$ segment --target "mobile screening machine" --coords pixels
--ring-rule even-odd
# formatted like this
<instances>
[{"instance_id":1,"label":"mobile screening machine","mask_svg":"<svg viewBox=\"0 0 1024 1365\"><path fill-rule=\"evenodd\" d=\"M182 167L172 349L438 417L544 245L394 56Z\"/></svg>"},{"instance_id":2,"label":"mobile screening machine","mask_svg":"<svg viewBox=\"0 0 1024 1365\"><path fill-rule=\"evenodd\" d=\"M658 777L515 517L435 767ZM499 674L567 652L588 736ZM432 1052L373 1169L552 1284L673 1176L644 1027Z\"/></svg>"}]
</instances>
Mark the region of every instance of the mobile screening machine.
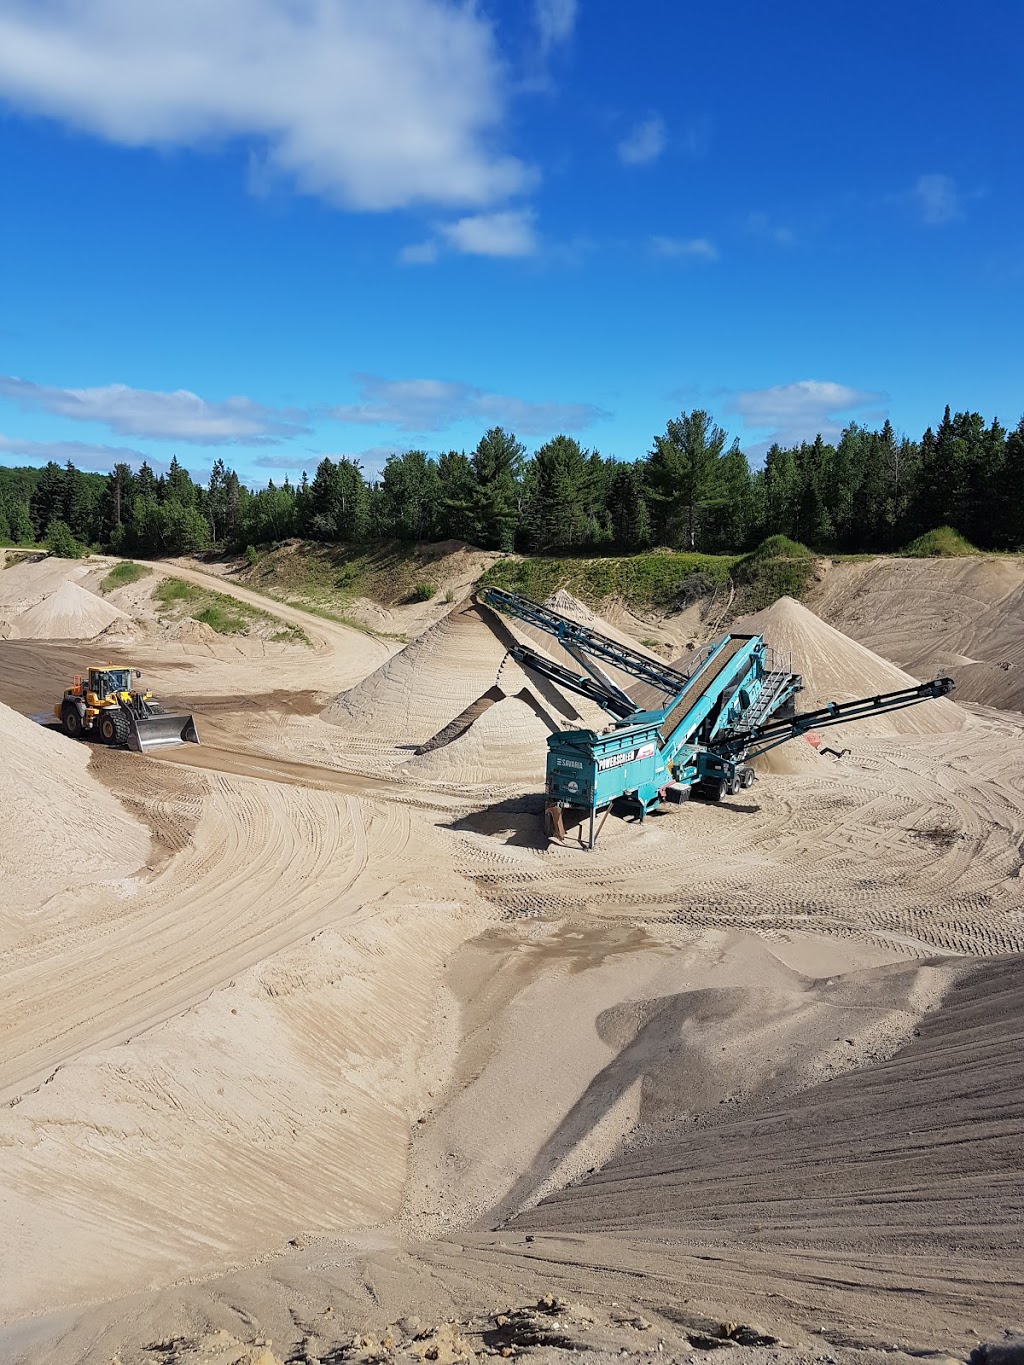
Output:
<instances>
[{"instance_id":1,"label":"mobile screening machine","mask_svg":"<svg viewBox=\"0 0 1024 1365\"><path fill-rule=\"evenodd\" d=\"M486 588L479 593L481 603L551 636L580 668L578 673L521 644L509 650L518 663L569 691L594 701L614 719L605 731L568 730L549 735L546 771L546 821L549 831L564 837L564 810L573 809L589 820L588 848L596 843L596 817L614 804L643 818L666 801L683 802L692 794L717 802L751 785L756 777L748 761L785 742L813 730L912 705L953 692L955 684L948 676L888 693L795 713L795 696L803 687L789 657L779 657L760 635L727 634L700 649L680 670L621 644L557 612L500 589ZM606 673L607 666L645 686L642 705Z\"/></svg>"},{"instance_id":2,"label":"mobile screening machine","mask_svg":"<svg viewBox=\"0 0 1024 1365\"><path fill-rule=\"evenodd\" d=\"M90 667L85 675L77 675L53 711L68 737L79 738L92 733L109 745L126 747L140 753L181 744L200 742L193 716L189 714L167 714L151 694L132 687L132 675L137 680L141 675L140 671L109 665Z\"/></svg>"}]
</instances>

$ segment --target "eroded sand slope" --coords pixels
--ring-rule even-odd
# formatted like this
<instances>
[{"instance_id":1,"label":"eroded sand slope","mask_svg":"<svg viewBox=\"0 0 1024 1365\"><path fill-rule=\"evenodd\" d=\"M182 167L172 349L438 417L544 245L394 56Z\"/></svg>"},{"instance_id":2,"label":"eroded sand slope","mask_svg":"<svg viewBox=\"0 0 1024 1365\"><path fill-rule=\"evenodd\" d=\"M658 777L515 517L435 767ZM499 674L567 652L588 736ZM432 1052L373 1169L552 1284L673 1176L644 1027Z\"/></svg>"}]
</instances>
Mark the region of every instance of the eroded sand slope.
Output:
<instances>
[{"instance_id":1,"label":"eroded sand slope","mask_svg":"<svg viewBox=\"0 0 1024 1365\"><path fill-rule=\"evenodd\" d=\"M179 698L207 680L215 740L173 763L73 744L12 716L3 733L29 748L13 789L62 810L70 786L108 804L93 845L98 883L60 883L8 924L0 966L5 1108L0 1123L0 1193L12 1230L2 1249L6 1316L57 1315L16 1329L25 1360L154 1363L155 1344L219 1325L248 1342L270 1335L281 1358L346 1357L345 1332L414 1312L482 1311L552 1290L667 1311L785 1321L789 1340L823 1325L861 1339L883 1330L920 1349L962 1343L967 1315L984 1326L1011 1311L1021 1192L1012 1146L1021 1118L1016 962L965 972L965 961L1024 949L1024 764L1018 720L938 702L849 731L850 755L839 764L803 746L798 773L769 774L731 803L686 806L638 825L610 819L595 852L545 847L537 808L548 714L570 718L505 658L513 630L463 606L400 654L328 623L313 637L315 678L344 690L325 725L310 694L310 650L200 659L185 641L148 646ZM794 649L808 704L907 685L900 670L786 600L756 619L776 648ZM0 692L30 705L37 668L57 646L0 642ZM26 802L25 839L57 868L67 855ZM452 742L413 753L497 686ZM83 1313L78 1305L132 1289L138 1297ZM237 1265L227 1278L173 1285Z\"/></svg>"}]
</instances>

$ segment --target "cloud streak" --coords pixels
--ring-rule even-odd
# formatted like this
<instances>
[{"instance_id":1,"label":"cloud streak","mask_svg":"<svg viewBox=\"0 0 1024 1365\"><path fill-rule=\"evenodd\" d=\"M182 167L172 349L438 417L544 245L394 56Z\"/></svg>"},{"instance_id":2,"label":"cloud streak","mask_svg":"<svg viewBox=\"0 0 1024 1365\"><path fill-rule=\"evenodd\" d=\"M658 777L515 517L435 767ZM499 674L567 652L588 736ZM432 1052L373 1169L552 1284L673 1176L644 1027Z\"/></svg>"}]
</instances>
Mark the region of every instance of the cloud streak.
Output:
<instances>
[{"instance_id":1,"label":"cloud streak","mask_svg":"<svg viewBox=\"0 0 1024 1365\"><path fill-rule=\"evenodd\" d=\"M887 394L858 389L832 381L802 380L779 386L742 391L732 396L726 405L726 411L741 417L746 428L758 431L769 431L770 435L750 448L762 452L774 442L790 444L812 439L819 434L830 441L839 436L845 423L842 419L868 407L876 407L887 402Z\"/></svg>"},{"instance_id":2,"label":"cloud streak","mask_svg":"<svg viewBox=\"0 0 1024 1365\"><path fill-rule=\"evenodd\" d=\"M604 410L589 404L549 402L535 403L516 397L489 392L464 383L429 379L391 380L364 374L356 376L362 403L333 408L329 414L340 422L388 425L403 431L421 433L441 431L461 421L472 420L487 426L504 425L526 435L550 435L559 431L580 430L608 416Z\"/></svg>"},{"instance_id":3,"label":"cloud streak","mask_svg":"<svg viewBox=\"0 0 1024 1365\"><path fill-rule=\"evenodd\" d=\"M655 255L667 259L691 259L715 262L720 259L719 249L708 238L678 238L667 236L656 236L651 239L651 248Z\"/></svg>"},{"instance_id":4,"label":"cloud streak","mask_svg":"<svg viewBox=\"0 0 1024 1365\"><path fill-rule=\"evenodd\" d=\"M555 47L568 41L572 36L576 22L578 9L577 0L534 0L533 11L542 53L546 56Z\"/></svg>"},{"instance_id":5,"label":"cloud streak","mask_svg":"<svg viewBox=\"0 0 1024 1365\"><path fill-rule=\"evenodd\" d=\"M9 456L26 460L34 465L54 462L64 465L70 460L78 469L94 472L108 472L117 463L137 465L148 459L151 467L159 471L167 467L161 462L152 460L142 452L130 448L70 441L39 441L0 434L0 457Z\"/></svg>"},{"instance_id":6,"label":"cloud streak","mask_svg":"<svg viewBox=\"0 0 1024 1365\"><path fill-rule=\"evenodd\" d=\"M652 116L636 125L627 136L617 144L617 153L620 161L626 166L637 166L650 164L658 159L667 146L667 131L663 120L658 116Z\"/></svg>"},{"instance_id":7,"label":"cloud streak","mask_svg":"<svg viewBox=\"0 0 1024 1365\"><path fill-rule=\"evenodd\" d=\"M17 377L0 375L0 397L13 401L25 410L39 410L75 421L100 423L123 435L207 445L273 443L308 431L302 412L269 408L246 397L232 397L220 402L209 402L187 390L164 392L135 389L122 384L80 389L41 385Z\"/></svg>"},{"instance_id":8,"label":"cloud streak","mask_svg":"<svg viewBox=\"0 0 1024 1365\"><path fill-rule=\"evenodd\" d=\"M476 6L437 0L333 0L329 3L297 3L293 0L124 0L0 0L0 98L20 111L44 115L115 144L137 147L195 146L238 138L257 140L261 182L282 174L300 190L358 210L388 210L419 203L452 206L486 206L530 187L534 172L497 146L505 119L506 83L491 26ZM568 0L538 0L538 19L552 42L570 29L576 6Z\"/></svg>"},{"instance_id":9,"label":"cloud streak","mask_svg":"<svg viewBox=\"0 0 1024 1365\"><path fill-rule=\"evenodd\" d=\"M961 202L955 181L948 174L925 174L919 177L910 193L911 200L924 223L929 226L943 225L962 216Z\"/></svg>"}]
</instances>

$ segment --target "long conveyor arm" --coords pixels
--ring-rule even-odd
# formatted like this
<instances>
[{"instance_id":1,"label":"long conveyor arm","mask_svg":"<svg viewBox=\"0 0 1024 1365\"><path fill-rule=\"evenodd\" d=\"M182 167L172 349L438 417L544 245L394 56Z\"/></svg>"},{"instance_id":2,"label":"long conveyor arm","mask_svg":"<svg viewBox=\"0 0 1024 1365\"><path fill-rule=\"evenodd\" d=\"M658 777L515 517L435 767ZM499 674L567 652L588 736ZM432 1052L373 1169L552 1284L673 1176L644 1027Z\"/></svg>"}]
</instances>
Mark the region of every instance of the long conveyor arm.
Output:
<instances>
[{"instance_id":1,"label":"long conveyor arm","mask_svg":"<svg viewBox=\"0 0 1024 1365\"><path fill-rule=\"evenodd\" d=\"M831 702L816 710L799 714L785 720L776 720L748 730L736 730L718 738L709 748L724 757L755 757L810 730L860 720L876 714L893 711L950 694L956 687L952 678L942 677L915 686L841 703Z\"/></svg>"},{"instance_id":2,"label":"long conveyor arm","mask_svg":"<svg viewBox=\"0 0 1024 1365\"><path fill-rule=\"evenodd\" d=\"M670 697L675 696L687 686L688 677L676 670L575 622L569 618L520 596L498 588L488 587L478 592L479 600L486 606L515 618L552 636L565 646L592 656L630 676L651 684Z\"/></svg>"},{"instance_id":3,"label":"long conveyor arm","mask_svg":"<svg viewBox=\"0 0 1024 1365\"><path fill-rule=\"evenodd\" d=\"M628 719L636 713L636 707L629 698L616 691L609 691L597 680L586 674L576 674L533 650L523 646L516 646L509 651L509 655L522 666L556 683L567 691L591 700L618 719Z\"/></svg>"}]
</instances>

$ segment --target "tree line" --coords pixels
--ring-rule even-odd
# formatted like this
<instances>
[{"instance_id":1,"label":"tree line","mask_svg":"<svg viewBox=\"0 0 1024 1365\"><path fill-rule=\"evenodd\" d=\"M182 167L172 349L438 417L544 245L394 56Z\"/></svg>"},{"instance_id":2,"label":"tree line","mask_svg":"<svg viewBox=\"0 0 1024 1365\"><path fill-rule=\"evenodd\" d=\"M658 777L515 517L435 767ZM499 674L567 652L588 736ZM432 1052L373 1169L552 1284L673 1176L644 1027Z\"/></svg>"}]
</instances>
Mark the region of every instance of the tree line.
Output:
<instances>
[{"instance_id":1,"label":"tree line","mask_svg":"<svg viewBox=\"0 0 1024 1365\"><path fill-rule=\"evenodd\" d=\"M896 434L888 420L878 431L850 423L837 440L770 446L762 469L751 470L745 453L708 414L698 408L670 421L644 457L626 463L583 448L573 437L558 434L530 456L513 434L497 427L487 431L471 454L452 450L435 458L418 449L391 455L378 479L367 479L358 461L323 457L312 477L251 490L219 459L203 486L174 457L165 475L119 463L107 477L52 463L40 469L0 468L0 544L48 543L59 553L74 553L77 546L98 545L119 553L155 556L195 553L211 548L245 549L297 536L345 544L458 540L501 551L564 552L639 551L656 545L710 552L740 552L777 533L824 552L893 551L928 529L949 524L980 548L1014 550L1024 548L1024 418L1009 432L998 421L946 408L942 420L916 441Z\"/></svg>"}]
</instances>

